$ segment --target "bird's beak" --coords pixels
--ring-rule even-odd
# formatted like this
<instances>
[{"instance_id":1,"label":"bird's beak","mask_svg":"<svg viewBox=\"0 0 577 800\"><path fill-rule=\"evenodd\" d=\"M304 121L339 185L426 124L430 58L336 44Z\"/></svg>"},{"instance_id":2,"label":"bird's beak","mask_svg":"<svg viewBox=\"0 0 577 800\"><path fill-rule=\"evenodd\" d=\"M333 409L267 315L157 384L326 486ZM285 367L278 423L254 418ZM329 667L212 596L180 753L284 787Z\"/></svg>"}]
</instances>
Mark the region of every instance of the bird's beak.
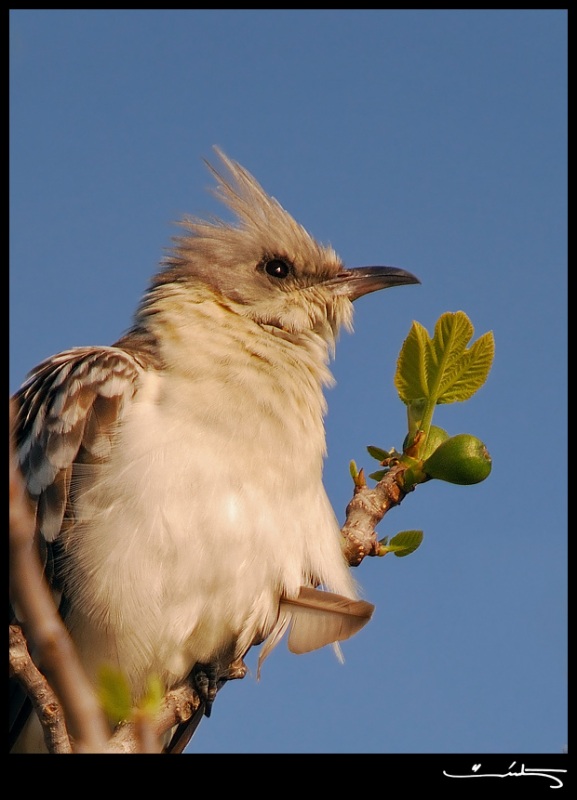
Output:
<instances>
[{"instance_id":1,"label":"bird's beak","mask_svg":"<svg viewBox=\"0 0 577 800\"><path fill-rule=\"evenodd\" d=\"M326 285L330 286L336 295L344 295L353 301L369 293L382 289L405 284L417 284L421 281L410 272L398 268L386 266L369 266L342 270L337 276L327 281Z\"/></svg>"}]
</instances>

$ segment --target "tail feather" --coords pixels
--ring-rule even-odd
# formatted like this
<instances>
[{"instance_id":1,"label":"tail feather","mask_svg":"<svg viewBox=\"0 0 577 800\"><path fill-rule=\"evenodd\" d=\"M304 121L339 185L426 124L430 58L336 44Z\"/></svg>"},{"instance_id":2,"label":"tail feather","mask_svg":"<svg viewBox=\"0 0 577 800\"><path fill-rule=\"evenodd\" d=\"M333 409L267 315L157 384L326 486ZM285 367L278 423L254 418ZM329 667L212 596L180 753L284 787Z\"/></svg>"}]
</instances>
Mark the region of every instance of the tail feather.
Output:
<instances>
[{"instance_id":1,"label":"tail feather","mask_svg":"<svg viewBox=\"0 0 577 800\"><path fill-rule=\"evenodd\" d=\"M260 676L261 664L278 643L290 624L288 647L292 653L301 654L317 649L329 644L334 644L338 656L340 649L336 643L348 639L360 630L372 617L374 606L366 601L348 598L344 596L307 587L301 587L298 597L294 598L282 597L280 604L279 618L275 627L264 644L259 658L257 675Z\"/></svg>"},{"instance_id":2,"label":"tail feather","mask_svg":"<svg viewBox=\"0 0 577 800\"><path fill-rule=\"evenodd\" d=\"M302 587L297 599L284 598L281 602L281 608L288 606L291 610L292 622L288 642L289 651L300 654L311 651L332 643L348 639L360 630L370 620L375 607L366 601L347 598L337 594Z\"/></svg>"}]
</instances>

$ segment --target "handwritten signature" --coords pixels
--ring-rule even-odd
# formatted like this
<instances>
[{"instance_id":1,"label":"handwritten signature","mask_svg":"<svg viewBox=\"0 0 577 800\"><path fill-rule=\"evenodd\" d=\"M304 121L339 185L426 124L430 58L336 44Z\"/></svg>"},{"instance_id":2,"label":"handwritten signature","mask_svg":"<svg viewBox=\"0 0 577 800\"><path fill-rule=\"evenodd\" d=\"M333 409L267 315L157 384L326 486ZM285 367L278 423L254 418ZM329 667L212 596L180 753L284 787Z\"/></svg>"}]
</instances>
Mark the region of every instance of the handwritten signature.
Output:
<instances>
[{"instance_id":1,"label":"handwritten signature","mask_svg":"<svg viewBox=\"0 0 577 800\"><path fill-rule=\"evenodd\" d=\"M521 769L517 771L512 771L517 762L515 760L509 767L507 772L501 774L497 773L485 773L479 772L481 765L480 763L473 765L471 774L457 775L450 774L445 771L442 772L446 777L453 778L466 778L489 777L497 778L516 777L540 777L547 778L551 781L550 788L554 789L563 787L563 783L560 778L552 773L566 773L567 769L548 769L526 768L524 762L521 766Z\"/></svg>"}]
</instances>

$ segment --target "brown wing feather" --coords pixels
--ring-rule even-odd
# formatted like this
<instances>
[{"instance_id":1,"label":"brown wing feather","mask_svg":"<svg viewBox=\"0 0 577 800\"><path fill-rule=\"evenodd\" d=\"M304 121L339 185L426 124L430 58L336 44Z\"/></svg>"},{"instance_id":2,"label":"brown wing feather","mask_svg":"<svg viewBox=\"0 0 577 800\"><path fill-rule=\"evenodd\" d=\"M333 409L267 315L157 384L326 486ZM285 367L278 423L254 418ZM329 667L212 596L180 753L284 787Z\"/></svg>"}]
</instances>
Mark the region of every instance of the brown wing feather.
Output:
<instances>
[{"instance_id":1,"label":"brown wing feather","mask_svg":"<svg viewBox=\"0 0 577 800\"><path fill-rule=\"evenodd\" d=\"M107 459L117 421L137 390L140 373L149 366L144 360L116 347L100 348L74 348L54 356L38 366L15 396L17 407L15 438L20 467L31 499L37 503L37 529L47 541L54 541L61 531L67 508L74 463L93 463Z\"/></svg>"}]
</instances>

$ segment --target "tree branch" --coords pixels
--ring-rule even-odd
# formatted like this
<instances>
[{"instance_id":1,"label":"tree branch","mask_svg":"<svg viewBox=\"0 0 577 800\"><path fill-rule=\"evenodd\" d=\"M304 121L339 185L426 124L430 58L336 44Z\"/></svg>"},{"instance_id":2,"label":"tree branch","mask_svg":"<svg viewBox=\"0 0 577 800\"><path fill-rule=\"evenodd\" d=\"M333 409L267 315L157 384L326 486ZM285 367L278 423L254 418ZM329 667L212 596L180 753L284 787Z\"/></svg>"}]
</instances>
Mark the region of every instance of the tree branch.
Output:
<instances>
[{"instance_id":1,"label":"tree branch","mask_svg":"<svg viewBox=\"0 0 577 800\"><path fill-rule=\"evenodd\" d=\"M346 510L346 520L341 530L344 541L344 554L350 566L357 567L365 557L377 555L378 543L375 528L391 508L400 504L406 495L403 485L403 475L407 468L404 464L396 463L372 489L366 485L363 470L360 471L355 481L354 495Z\"/></svg>"},{"instance_id":2,"label":"tree branch","mask_svg":"<svg viewBox=\"0 0 577 800\"><path fill-rule=\"evenodd\" d=\"M9 675L18 680L30 699L34 710L41 723L45 739L49 752L54 753L71 753L72 749L61 706L55 694L45 678L35 665L29 653L25 637L20 625L9 625Z\"/></svg>"},{"instance_id":3,"label":"tree branch","mask_svg":"<svg viewBox=\"0 0 577 800\"><path fill-rule=\"evenodd\" d=\"M47 747L53 746L52 735L57 731L56 738L60 742L65 717L71 735L76 741L79 748L93 752L100 752L109 738L109 730L91 686L81 666L72 642L56 608L50 591L44 578L43 570L34 540L35 522L16 460L13 443L13 408L12 403L10 409L9 468L10 592L12 601L26 631L26 637L33 643L48 680L60 702L56 704L54 695L47 701L46 687L29 665L17 674L28 681L27 689L34 703L44 710L40 718L48 718L48 725L44 728ZM59 719L60 703L65 715ZM22 666L22 652L20 647L20 661Z\"/></svg>"}]
</instances>

